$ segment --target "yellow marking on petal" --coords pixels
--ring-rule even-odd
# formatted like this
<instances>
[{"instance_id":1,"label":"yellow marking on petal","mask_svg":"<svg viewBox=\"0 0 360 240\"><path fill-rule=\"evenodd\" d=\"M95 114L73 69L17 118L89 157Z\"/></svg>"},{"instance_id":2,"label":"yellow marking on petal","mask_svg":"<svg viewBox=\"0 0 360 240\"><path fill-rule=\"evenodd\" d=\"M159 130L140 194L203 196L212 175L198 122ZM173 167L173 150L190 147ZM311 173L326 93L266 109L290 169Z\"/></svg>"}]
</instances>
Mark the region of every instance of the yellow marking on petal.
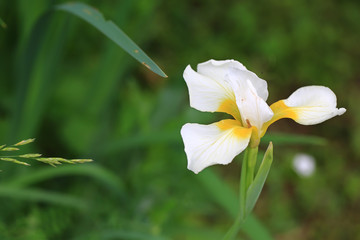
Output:
<instances>
[{"instance_id":1,"label":"yellow marking on petal","mask_svg":"<svg viewBox=\"0 0 360 240\"><path fill-rule=\"evenodd\" d=\"M227 113L231 115L237 120L241 123L241 118L239 110L235 100L227 99L222 102L217 110L217 112L223 112Z\"/></svg>"},{"instance_id":2,"label":"yellow marking on petal","mask_svg":"<svg viewBox=\"0 0 360 240\"><path fill-rule=\"evenodd\" d=\"M288 107L285 103L283 99L272 104L270 107L272 110L274 114L271 120L270 120L263 125L261 133L261 137L264 135L268 127L273 123L283 118L289 118L295 120L297 119L298 115L296 111L296 107Z\"/></svg>"},{"instance_id":3,"label":"yellow marking on petal","mask_svg":"<svg viewBox=\"0 0 360 240\"><path fill-rule=\"evenodd\" d=\"M216 123L216 124L222 131L231 130L232 130L234 135L239 138L243 139L246 138L250 138L252 130L252 128L247 128L243 127L239 121L231 119L226 119L228 120L222 120Z\"/></svg>"},{"instance_id":4,"label":"yellow marking on petal","mask_svg":"<svg viewBox=\"0 0 360 240\"><path fill-rule=\"evenodd\" d=\"M271 105L270 107L274 113L274 115L273 120L276 116L277 118L275 121L279 120L281 118L287 118L296 119L297 117L297 116L295 108L291 107L289 107L285 104L284 100L281 100Z\"/></svg>"}]
</instances>

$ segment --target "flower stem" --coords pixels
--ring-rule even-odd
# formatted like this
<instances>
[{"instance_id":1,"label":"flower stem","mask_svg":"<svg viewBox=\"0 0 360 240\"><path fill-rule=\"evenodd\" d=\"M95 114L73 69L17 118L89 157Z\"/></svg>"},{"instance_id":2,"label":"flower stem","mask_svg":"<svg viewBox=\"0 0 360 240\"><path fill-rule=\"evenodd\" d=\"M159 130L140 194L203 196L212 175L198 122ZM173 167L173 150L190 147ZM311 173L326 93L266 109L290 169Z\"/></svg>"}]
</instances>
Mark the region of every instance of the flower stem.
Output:
<instances>
[{"instance_id":1,"label":"flower stem","mask_svg":"<svg viewBox=\"0 0 360 240\"><path fill-rule=\"evenodd\" d=\"M258 151L258 147L250 147L250 146L246 149L242 165L240 180L240 198L239 196L240 202L240 209L237 217L235 221L222 240L233 240L238 233L241 227L241 224L245 221L246 217L245 211L246 207L246 197L247 191L249 187L252 183L254 179L254 175Z\"/></svg>"},{"instance_id":2,"label":"flower stem","mask_svg":"<svg viewBox=\"0 0 360 240\"><path fill-rule=\"evenodd\" d=\"M252 183L254 179L254 175L256 163L258 150L258 147L248 147L245 154L247 154L246 158L243 160L246 160L247 165L246 184L246 189L250 188L249 187Z\"/></svg>"}]
</instances>

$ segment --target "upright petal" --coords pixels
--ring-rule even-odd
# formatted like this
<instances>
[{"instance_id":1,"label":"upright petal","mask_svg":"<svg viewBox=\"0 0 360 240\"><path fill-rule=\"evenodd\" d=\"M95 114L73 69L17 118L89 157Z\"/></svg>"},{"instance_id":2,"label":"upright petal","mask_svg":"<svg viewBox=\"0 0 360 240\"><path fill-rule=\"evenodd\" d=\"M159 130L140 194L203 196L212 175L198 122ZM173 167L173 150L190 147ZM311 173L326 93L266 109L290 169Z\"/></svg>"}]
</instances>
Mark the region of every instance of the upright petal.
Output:
<instances>
[{"instance_id":1,"label":"upright petal","mask_svg":"<svg viewBox=\"0 0 360 240\"><path fill-rule=\"evenodd\" d=\"M245 80L249 80L253 85L257 91L258 95L266 101L268 97L267 82L259 77L254 73L246 69L244 65L237 61L233 60L224 60L220 61L214 60L210 60L200 64L198 64L197 71L201 74L208 77L213 79L217 79L220 81L224 81L227 75L231 69L235 69L240 70L238 73L240 78Z\"/></svg>"},{"instance_id":2,"label":"upright petal","mask_svg":"<svg viewBox=\"0 0 360 240\"><path fill-rule=\"evenodd\" d=\"M188 87L191 107L201 111L216 112L223 112L227 113L231 115L235 118L239 120L240 119L240 115L236 105L235 95L229 84L224 81L223 78L211 78L196 72L188 65L185 70L183 76L185 80Z\"/></svg>"},{"instance_id":3,"label":"upright petal","mask_svg":"<svg viewBox=\"0 0 360 240\"><path fill-rule=\"evenodd\" d=\"M223 120L222 121L208 125L194 124L186 124L182 127L181 132L185 147L185 151L188 159L188 169L196 173L197 173L209 166L216 164L227 164L231 162L235 156L242 152L247 146L249 142L252 130L251 128L243 128L237 120Z\"/></svg>"},{"instance_id":4,"label":"upright petal","mask_svg":"<svg viewBox=\"0 0 360 240\"><path fill-rule=\"evenodd\" d=\"M208 61L203 63L198 64L197 69L197 71L201 74L210 78L217 79L224 81L225 79L226 74L228 74L229 69L234 68L247 71L246 67L244 65L237 61L233 60L214 60L212 59Z\"/></svg>"},{"instance_id":5,"label":"upright petal","mask_svg":"<svg viewBox=\"0 0 360 240\"><path fill-rule=\"evenodd\" d=\"M236 69L234 69L229 72L227 81L228 81L234 90L236 99L236 102L240 112L244 126L255 126L260 132L263 124L271 119L273 115L273 112L264 100L264 99L259 96L256 89L248 78L244 78L242 72Z\"/></svg>"},{"instance_id":6,"label":"upright petal","mask_svg":"<svg viewBox=\"0 0 360 240\"><path fill-rule=\"evenodd\" d=\"M309 86L300 88L290 95L287 99L279 101L271 105L271 108L274 112L274 117L266 124L269 125L274 122L282 118L290 118L301 124L306 125L311 125L320 123L333 117L337 115L342 115L347 110L344 108L337 109L337 101L336 96L333 91L326 87L322 86Z\"/></svg>"}]
</instances>

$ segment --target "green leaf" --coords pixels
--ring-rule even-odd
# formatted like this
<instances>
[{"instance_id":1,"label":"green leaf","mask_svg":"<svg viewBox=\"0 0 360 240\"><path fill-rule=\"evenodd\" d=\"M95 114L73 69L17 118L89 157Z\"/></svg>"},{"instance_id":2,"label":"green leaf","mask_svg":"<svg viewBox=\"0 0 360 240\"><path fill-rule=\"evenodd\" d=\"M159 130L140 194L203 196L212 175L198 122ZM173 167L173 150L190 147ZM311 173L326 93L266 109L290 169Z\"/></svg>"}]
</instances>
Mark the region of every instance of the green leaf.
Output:
<instances>
[{"instance_id":1,"label":"green leaf","mask_svg":"<svg viewBox=\"0 0 360 240\"><path fill-rule=\"evenodd\" d=\"M268 133L262 138L262 142L265 143L270 142L270 141L277 145L283 144L284 145L304 144L311 145L318 145L322 146L326 144L327 140L323 138L317 136L305 135L294 134L280 133Z\"/></svg>"},{"instance_id":2,"label":"green leaf","mask_svg":"<svg viewBox=\"0 0 360 240\"><path fill-rule=\"evenodd\" d=\"M115 239L119 239L138 240L167 240L169 239L164 237L158 236L154 236L147 234L136 232L127 231L119 230L107 230L109 231L104 231L102 234L102 238L100 239L110 239L108 240Z\"/></svg>"},{"instance_id":3,"label":"green leaf","mask_svg":"<svg viewBox=\"0 0 360 240\"><path fill-rule=\"evenodd\" d=\"M217 203L224 208L227 213L235 219L237 216L239 209L239 201L234 191L230 188L228 184L221 179L210 169L207 169L196 176L196 178L201 181L203 185L208 191L213 200ZM249 215L241 227L241 230L245 232L251 239L256 240L271 240L272 238L266 228L257 220L255 216Z\"/></svg>"},{"instance_id":4,"label":"green leaf","mask_svg":"<svg viewBox=\"0 0 360 240\"><path fill-rule=\"evenodd\" d=\"M139 47L118 27L111 21L105 20L102 14L97 10L83 3L77 2L79 3L67 3L55 6L55 9L62 10L75 15L79 17L95 27L106 36L113 41L127 52L142 64L155 73L163 77L167 77L167 75L157 66L155 62L150 59Z\"/></svg>"},{"instance_id":5,"label":"green leaf","mask_svg":"<svg viewBox=\"0 0 360 240\"><path fill-rule=\"evenodd\" d=\"M116 239L137 240L170 240L169 238L160 236L155 236L148 233L142 233L138 231L135 232L130 230L112 230L108 229L110 230L105 230L99 231L99 230L92 232L86 232L86 234L80 237L77 237L76 240L86 240L93 239L112 240Z\"/></svg>"},{"instance_id":6,"label":"green leaf","mask_svg":"<svg viewBox=\"0 0 360 240\"><path fill-rule=\"evenodd\" d=\"M246 195L246 201L245 216L249 214L250 214L256 203L258 199L263 187L270 169L273 159L273 146L272 142L270 142L258 171L255 178L253 182L248 189Z\"/></svg>"},{"instance_id":7,"label":"green leaf","mask_svg":"<svg viewBox=\"0 0 360 240\"><path fill-rule=\"evenodd\" d=\"M63 46L64 40L68 27L65 21L55 21L60 18L53 18L53 11L49 11L41 15L33 26L30 34L24 44L19 50L19 54L17 58L16 65L17 70L15 74L16 78L17 90L11 129L12 128L9 141L27 136L31 136L35 135L36 130L40 123L41 118L49 98L52 94L52 90L57 78L56 71L58 70L61 57L64 51ZM56 27L52 26L56 23Z\"/></svg>"},{"instance_id":8,"label":"green leaf","mask_svg":"<svg viewBox=\"0 0 360 240\"><path fill-rule=\"evenodd\" d=\"M68 165L56 168L46 168L32 171L24 175L22 174L14 177L13 181L7 181L6 186L13 187L21 188L25 187L52 179L61 177L78 176L82 176L87 177L96 181L100 183L104 186L109 188L113 191L119 194L125 191L125 187L122 183L122 180L116 175L106 169L94 164L89 165Z\"/></svg>"},{"instance_id":9,"label":"green leaf","mask_svg":"<svg viewBox=\"0 0 360 240\"><path fill-rule=\"evenodd\" d=\"M54 192L44 191L36 189L18 189L13 187L9 187L0 185L0 198L12 198L27 201L43 202L48 203L66 206L76 208L80 210L87 210L87 203L80 199L62 194L56 193Z\"/></svg>"}]
</instances>

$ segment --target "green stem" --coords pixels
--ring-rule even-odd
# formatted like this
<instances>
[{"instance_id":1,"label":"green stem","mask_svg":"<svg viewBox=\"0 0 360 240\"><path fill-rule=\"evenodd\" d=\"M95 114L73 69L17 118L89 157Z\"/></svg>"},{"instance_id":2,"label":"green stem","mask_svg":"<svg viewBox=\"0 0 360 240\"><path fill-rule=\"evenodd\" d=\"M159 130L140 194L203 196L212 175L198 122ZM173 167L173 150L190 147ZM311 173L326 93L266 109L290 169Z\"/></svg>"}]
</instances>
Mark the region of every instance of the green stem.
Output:
<instances>
[{"instance_id":1,"label":"green stem","mask_svg":"<svg viewBox=\"0 0 360 240\"><path fill-rule=\"evenodd\" d=\"M246 184L246 191L252 183L254 179L254 175L256 163L258 150L258 146L254 147L248 147L246 151L247 155L246 159L247 165Z\"/></svg>"},{"instance_id":2,"label":"green stem","mask_svg":"<svg viewBox=\"0 0 360 240\"><path fill-rule=\"evenodd\" d=\"M238 233L241 227L241 224L245 221L246 217L245 211L246 207L246 194L249 187L254 179L254 175L258 151L258 147L250 147L250 146L246 149L242 165L240 180L240 192L239 190L240 198L240 209L237 217L235 221L222 240L233 240Z\"/></svg>"}]
</instances>

